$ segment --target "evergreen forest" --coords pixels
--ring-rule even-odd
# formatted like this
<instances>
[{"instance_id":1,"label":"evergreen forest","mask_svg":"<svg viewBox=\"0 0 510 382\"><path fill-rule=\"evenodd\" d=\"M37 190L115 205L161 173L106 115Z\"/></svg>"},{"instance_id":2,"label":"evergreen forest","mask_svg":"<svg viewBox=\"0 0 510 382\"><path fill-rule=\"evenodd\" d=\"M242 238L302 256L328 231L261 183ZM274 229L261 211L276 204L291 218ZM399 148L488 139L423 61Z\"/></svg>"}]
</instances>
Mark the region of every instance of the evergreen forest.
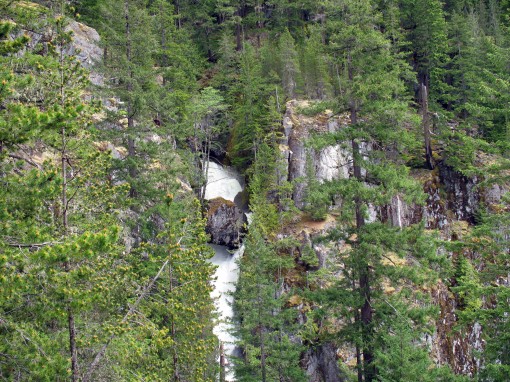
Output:
<instances>
[{"instance_id":1,"label":"evergreen forest","mask_svg":"<svg viewBox=\"0 0 510 382\"><path fill-rule=\"evenodd\" d=\"M345 382L510 382L510 16L509 0L0 0L0 381ZM221 316L214 293L220 276L213 261L220 245L233 265L234 285L225 295L233 315ZM211 182L214 171L234 173L242 188L233 198L208 196L212 186L232 190L223 177ZM219 321L226 321L230 344L221 340L217 333Z\"/></svg>"}]
</instances>

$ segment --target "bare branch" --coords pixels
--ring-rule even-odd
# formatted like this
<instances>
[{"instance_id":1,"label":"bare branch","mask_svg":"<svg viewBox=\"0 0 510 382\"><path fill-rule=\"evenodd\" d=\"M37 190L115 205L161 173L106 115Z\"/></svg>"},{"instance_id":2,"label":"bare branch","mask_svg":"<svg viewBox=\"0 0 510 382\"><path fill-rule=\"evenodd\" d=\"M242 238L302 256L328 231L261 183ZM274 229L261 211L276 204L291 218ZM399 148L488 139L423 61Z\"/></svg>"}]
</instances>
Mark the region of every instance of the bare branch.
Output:
<instances>
[{"instance_id":1,"label":"bare branch","mask_svg":"<svg viewBox=\"0 0 510 382\"><path fill-rule=\"evenodd\" d=\"M23 157L15 154L8 154L9 157L14 159L21 160L22 160L31 165L35 167L40 170L43 168L38 164L32 160L28 158Z\"/></svg>"},{"instance_id":2,"label":"bare branch","mask_svg":"<svg viewBox=\"0 0 510 382\"><path fill-rule=\"evenodd\" d=\"M47 246L51 246L59 244L62 244L62 242L53 242L33 243L21 243L7 242L7 245L11 247L24 248L38 248Z\"/></svg>"}]
</instances>

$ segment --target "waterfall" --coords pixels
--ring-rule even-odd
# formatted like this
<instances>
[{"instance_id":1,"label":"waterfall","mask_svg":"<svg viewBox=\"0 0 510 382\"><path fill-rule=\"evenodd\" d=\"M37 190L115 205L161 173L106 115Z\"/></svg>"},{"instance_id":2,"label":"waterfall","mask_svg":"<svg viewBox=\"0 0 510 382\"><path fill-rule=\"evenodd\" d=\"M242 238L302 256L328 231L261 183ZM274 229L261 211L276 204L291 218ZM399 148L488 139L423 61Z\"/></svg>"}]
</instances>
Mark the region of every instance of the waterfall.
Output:
<instances>
[{"instance_id":1,"label":"waterfall","mask_svg":"<svg viewBox=\"0 0 510 382\"><path fill-rule=\"evenodd\" d=\"M220 197L233 202L235 198L243 189L243 181L239 174L232 169L227 167L223 167L215 162L209 162L208 167L207 181L204 198L208 200Z\"/></svg>"},{"instance_id":2,"label":"waterfall","mask_svg":"<svg viewBox=\"0 0 510 382\"><path fill-rule=\"evenodd\" d=\"M223 345L224 355L226 359L225 374L225 381L230 382L235 381L234 375L229 364L230 358L234 355L236 338L231 334L233 313L232 302L232 294L235 290L239 275L237 260L242 256L244 249L243 245L232 254L225 246L209 244L215 250L215 256L209 261L217 267L215 274L214 289L211 295L215 302L215 306L219 316L218 322L216 324L213 331ZM207 185L205 191L205 199L209 200L219 197L234 202L238 194L243 191L243 184L241 176L230 168L219 165L213 162L209 162Z\"/></svg>"}]
</instances>

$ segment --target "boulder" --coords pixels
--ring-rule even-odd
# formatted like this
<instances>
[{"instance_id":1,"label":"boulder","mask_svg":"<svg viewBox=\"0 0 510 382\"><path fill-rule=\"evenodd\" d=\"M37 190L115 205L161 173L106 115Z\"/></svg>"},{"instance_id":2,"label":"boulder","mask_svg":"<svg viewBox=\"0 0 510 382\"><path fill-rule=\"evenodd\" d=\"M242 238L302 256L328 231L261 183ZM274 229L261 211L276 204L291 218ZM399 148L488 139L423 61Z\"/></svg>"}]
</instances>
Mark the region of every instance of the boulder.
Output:
<instances>
[{"instance_id":1,"label":"boulder","mask_svg":"<svg viewBox=\"0 0 510 382\"><path fill-rule=\"evenodd\" d=\"M210 199L207 214L207 220L206 231L211 237L211 243L226 246L231 249L240 247L241 237L245 230L245 224L247 221L245 214L231 201L219 197L211 200Z\"/></svg>"},{"instance_id":2,"label":"boulder","mask_svg":"<svg viewBox=\"0 0 510 382\"><path fill-rule=\"evenodd\" d=\"M103 52L99 45L100 41L100 36L96 30L88 26L73 20L68 23L67 29L73 32L73 41L68 51L64 53L71 55L75 55L84 67L91 70L97 62L101 60Z\"/></svg>"}]
</instances>

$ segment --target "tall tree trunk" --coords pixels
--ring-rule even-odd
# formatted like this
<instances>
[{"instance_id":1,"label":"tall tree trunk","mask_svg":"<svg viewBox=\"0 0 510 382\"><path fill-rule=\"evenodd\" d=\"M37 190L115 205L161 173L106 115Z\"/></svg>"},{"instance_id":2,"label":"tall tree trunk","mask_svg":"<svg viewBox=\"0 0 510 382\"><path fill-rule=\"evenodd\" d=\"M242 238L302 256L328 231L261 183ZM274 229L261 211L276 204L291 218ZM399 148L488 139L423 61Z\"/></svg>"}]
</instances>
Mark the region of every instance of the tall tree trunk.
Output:
<instances>
[{"instance_id":1,"label":"tall tree trunk","mask_svg":"<svg viewBox=\"0 0 510 382\"><path fill-rule=\"evenodd\" d=\"M265 345L264 330L264 326L262 322L262 303L263 305L262 297L260 293L261 289L259 285L258 292L258 308L259 328L260 332L259 337L260 344L261 360L261 382L266 382L266 354Z\"/></svg>"},{"instance_id":2,"label":"tall tree trunk","mask_svg":"<svg viewBox=\"0 0 510 382\"><path fill-rule=\"evenodd\" d=\"M179 360L178 358L178 354L177 350L175 346L176 340L176 332L174 312L171 312L171 326L170 330L171 335L174 345L172 349L173 353L172 357L173 367L174 368L173 373L173 382L177 382L180 381L180 377L178 365ZM173 297L174 288L173 287L173 265L171 262L168 270L169 274L169 284L170 282L169 288L170 296Z\"/></svg>"},{"instance_id":3,"label":"tall tree trunk","mask_svg":"<svg viewBox=\"0 0 510 382\"><path fill-rule=\"evenodd\" d=\"M357 382L363 382L362 356L361 351L360 345L357 343L355 345L357 373ZM360 312L357 308L354 313L354 320L355 324L359 324L361 321L360 316ZM356 290L356 282L353 278L352 283L352 290ZM356 329L358 329L357 326Z\"/></svg>"},{"instance_id":4,"label":"tall tree trunk","mask_svg":"<svg viewBox=\"0 0 510 382\"><path fill-rule=\"evenodd\" d=\"M220 371L219 382L225 382L225 377L226 379L225 372L225 368L226 364L224 350L224 345L221 341L220 343L219 351L220 353Z\"/></svg>"},{"instance_id":5,"label":"tall tree trunk","mask_svg":"<svg viewBox=\"0 0 510 382\"><path fill-rule=\"evenodd\" d=\"M427 168L431 171L434 167L431 143L430 118L428 107L428 95L427 88L423 82L420 86L420 91L422 118L422 124L424 139L425 153L425 157Z\"/></svg>"},{"instance_id":6,"label":"tall tree trunk","mask_svg":"<svg viewBox=\"0 0 510 382\"><path fill-rule=\"evenodd\" d=\"M163 22L161 28L161 49L162 53L161 66L165 69L168 65L168 56L166 52L167 50L167 35L166 26ZM163 72L162 80L163 88L166 84L166 77L164 73ZM165 11L164 10L162 6L160 6L160 12L161 14Z\"/></svg>"},{"instance_id":7,"label":"tall tree trunk","mask_svg":"<svg viewBox=\"0 0 510 382\"><path fill-rule=\"evenodd\" d=\"M242 30L241 23L238 21L236 24L236 29L235 27L236 35L236 49L237 51L241 51L242 49Z\"/></svg>"},{"instance_id":8,"label":"tall tree trunk","mask_svg":"<svg viewBox=\"0 0 510 382\"><path fill-rule=\"evenodd\" d=\"M78 375L79 371L78 358L76 340L76 336L75 319L71 305L71 301L67 300L66 303L67 316L68 320L69 345L69 349L71 357L71 377L73 382L76 382L80 379ZM61 161L62 165L61 174L63 179L61 200L62 206L62 228L64 239L67 235L68 227L68 217L67 178L67 166L66 143L66 139L65 137L66 131L64 126L61 131L62 137L62 142ZM70 261L64 261L64 269L67 273L71 271L71 266Z\"/></svg>"},{"instance_id":9,"label":"tall tree trunk","mask_svg":"<svg viewBox=\"0 0 510 382\"><path fill-rule=\"evenodd\" d=\"M68 234L68 206L69 202L67 192L68 194L67 167L68 163L67 150L66 127L64 125L61 130L61 149L60 153L61 165L62 187L61 199L62 207L62 234L65 239ZM79 368L77 347L76 340L76 333L75 320L70 300L66 300L66 305L68 326L69 344L69 350L71 357L71 378L73 382L79 381ZM59 42L60 48L59 58L60 84L60 106L64 109L66 100L65 85L64 62L64 49L65 41L63 39ZM65 272L71 272L71 265L69 259L63 263ZM60 3L60 14L64 17L64 4ZM60 29L58 33L64 33Z\"/></svg>"},{"instance_id":10,"label":"tall tree trunk","mask_svg":"<svg viewBox=\"0 0 510 382\"><path fill-rule=\"evenodd\" d=\"M370 280L370 270L369 265L366 259L360 259L359 270L359 290L363 303L360 316L362 328L363 350L363 374L365 382L370 382L374 380L376 373L374 365L374 352L372 343L373 335L371 327L372 323L371 293ZM352 139L351 143L353 155L353 175L358 182L362 182L361 162L362 160L360 146L356 139ZM355 208L356 228L358 232L366 225L362 211L362 201L360 197L356 195L355 200ZM352 125L356 125L358 121L358 111L356 102L351 96L350 105L350 119ZM348 57L348 73L349 81L353 82L353 69L351 63L351 57L349 52Z\"/></svg>"},{"instance_id":11,"label":"tall tree trunk","mask_svg":"<svg viewBox=\"0 0 510 382\"><path fill-rule=\"evenodd\" d=\"M179 0L175 0L174 3L174 13L177 17L176 16L175 21L177 29L181 29L182 27L182 23L180 15L180 5Z\"/></svg>"}]
</instances>

